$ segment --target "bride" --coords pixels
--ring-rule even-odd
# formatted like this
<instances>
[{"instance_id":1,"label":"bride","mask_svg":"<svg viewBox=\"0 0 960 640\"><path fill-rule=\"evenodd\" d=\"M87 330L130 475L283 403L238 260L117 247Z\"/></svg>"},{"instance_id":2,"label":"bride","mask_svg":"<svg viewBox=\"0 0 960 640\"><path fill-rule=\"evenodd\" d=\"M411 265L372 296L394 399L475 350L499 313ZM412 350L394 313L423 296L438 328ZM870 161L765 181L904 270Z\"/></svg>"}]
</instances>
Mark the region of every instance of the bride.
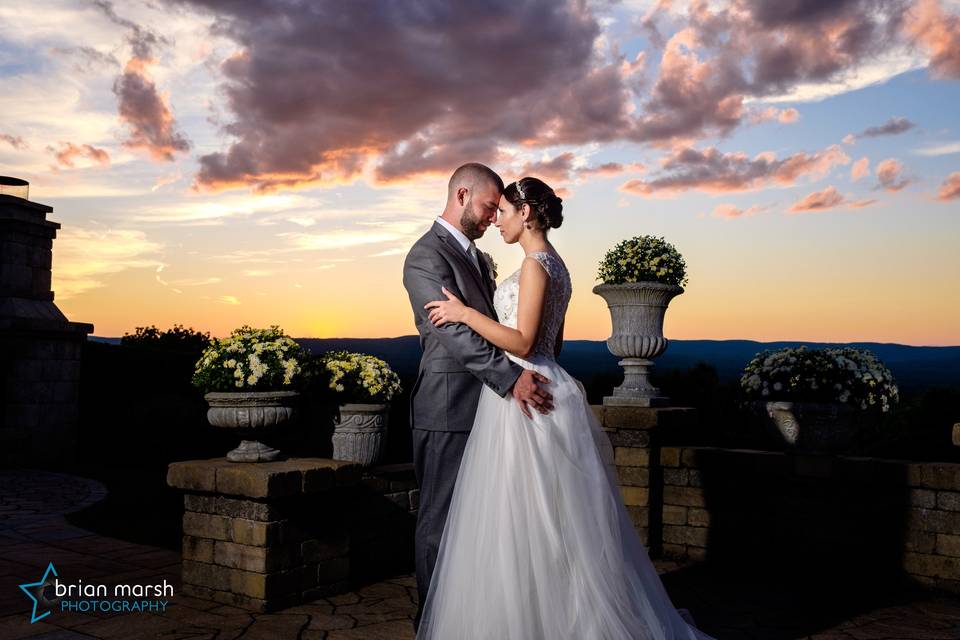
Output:
<instances>
[{"instance_id":1,"label":"bride","mask_svg":"<svg viewBox=\"0 0 960 640\"><path fill-rule=\"evenodd\" d=\"M548 230L562 225L562 201L543 181L527 176L505 187L495 224L507 244L519 243L526 254L520 269L498 286L493 303L502 324L464 305L444 288L445 300L426 303L432 324L464 323L516 361L550 379L555 409L547 415L527 412L484 386L471 435L466 445L417 636L418 640L494 639L499 640L624 640L629 639L702 640L710 638L686 622L673 606L623 506L609 457L609 443L576 380L556 363L572 284L565 264L547 238Z\"/></svg>"}]
</instances>

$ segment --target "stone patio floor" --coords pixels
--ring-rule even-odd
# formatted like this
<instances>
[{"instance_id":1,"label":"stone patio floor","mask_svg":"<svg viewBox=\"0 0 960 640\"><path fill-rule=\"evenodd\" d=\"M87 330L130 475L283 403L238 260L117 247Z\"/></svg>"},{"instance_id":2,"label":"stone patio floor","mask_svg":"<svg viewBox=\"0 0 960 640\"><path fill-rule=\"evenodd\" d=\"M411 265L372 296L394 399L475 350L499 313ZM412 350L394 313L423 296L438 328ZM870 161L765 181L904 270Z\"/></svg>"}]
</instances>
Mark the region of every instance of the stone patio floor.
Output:
<instances>
[{"instance_id":1,"label":"stone patio floor","mask_svg":"<svg viewBox=\"0 0 960 640\"><path fill-rule=\"evenodd\" d=\"M56 612L31 625L32 603L17 585L37 581L50 561L62 576L99 584L130 583L155 584L165 579L179 592L180 569L178 552L100 535L71 525L64 516L102 500L107 490L95 480L44 471L0 471L0 636L1 640L24 638L55 640L81 638L122 639L128 638L203 639L400 640L414 638L410 621L416 608L415 580L409 574L358 587L356 591L266 615L175 594L164 612L150 613L87 614ZM738 577L664 561L655 562L676 605L689 608L703 630L720 639L801 639L833 640L960 639L960 598L921 590L904 590L842 602L789 592L775 586L738 581Z\"/></svg>"}]
</instances>

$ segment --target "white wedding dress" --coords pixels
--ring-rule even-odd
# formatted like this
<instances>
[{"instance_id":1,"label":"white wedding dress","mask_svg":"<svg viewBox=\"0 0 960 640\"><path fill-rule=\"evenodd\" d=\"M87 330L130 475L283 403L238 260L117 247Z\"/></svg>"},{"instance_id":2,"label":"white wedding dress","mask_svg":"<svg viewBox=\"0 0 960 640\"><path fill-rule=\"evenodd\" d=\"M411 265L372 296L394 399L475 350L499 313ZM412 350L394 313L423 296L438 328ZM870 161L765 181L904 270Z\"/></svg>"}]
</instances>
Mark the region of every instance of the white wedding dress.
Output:
<instances>
[{"instance_id":1,"label":"white wedding dress","mask_svg":"<svg viewBox=\"0 0 960 640\"><path fill-rule=\"evenodd\" d=\"M510 356L515 361L548 377L555 408L550 414L527 418L510 395L503 399L485 386L481 394L474 424L464 452L419 630L417 640L681 640L713 640L686 622L674 608L625 510L612 468L610 445L576 380L557 364L553 354L555 341L571 295L570 275L558 255L543 252L532 254L550 276L539 340L533 356L526 360ZM519 270L499 285L493 302L501 323L516 328Z\"/></svg>"}]
</instances>

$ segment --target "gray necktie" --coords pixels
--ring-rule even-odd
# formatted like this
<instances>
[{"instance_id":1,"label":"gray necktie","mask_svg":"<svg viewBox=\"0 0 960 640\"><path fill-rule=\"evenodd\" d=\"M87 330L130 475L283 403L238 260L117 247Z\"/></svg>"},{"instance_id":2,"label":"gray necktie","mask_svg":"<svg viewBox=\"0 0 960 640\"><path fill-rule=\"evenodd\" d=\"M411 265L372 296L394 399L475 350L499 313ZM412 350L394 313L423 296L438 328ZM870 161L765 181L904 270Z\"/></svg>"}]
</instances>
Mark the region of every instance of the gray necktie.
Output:
<instances>
[{"instance_id":1,"label":"gray necktie","mask_svg":"<svg viewBox=\"0 0 960 640\"><path fill-rule=\"evenodd\" d=\"M482 271L480 267L479 262L478 250L475 244L471 241L468 247L468 253L470 256L474 265L479 273L482 275Z\"/></svg>"}]
</instances>

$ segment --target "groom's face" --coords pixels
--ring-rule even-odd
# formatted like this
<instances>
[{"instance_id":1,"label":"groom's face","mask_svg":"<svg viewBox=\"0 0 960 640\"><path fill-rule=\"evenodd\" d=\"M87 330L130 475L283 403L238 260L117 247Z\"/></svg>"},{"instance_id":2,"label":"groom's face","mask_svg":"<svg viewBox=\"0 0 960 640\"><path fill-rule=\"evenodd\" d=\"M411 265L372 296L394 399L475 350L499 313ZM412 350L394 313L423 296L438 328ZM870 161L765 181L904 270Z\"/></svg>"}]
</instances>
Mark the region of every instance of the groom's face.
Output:
<instances>
[{"instance_id":1,"label":"groom's face","mask_svg":"<svg viewBox=\"0 0 960 640\"><path fill-rule=\"evenodd\" d=\"M465 235L473 241L482 237L486 230L496 219L501 192L493 182L486 182L475 186L474 190L470 192L461 217L461 226Z\"/></svg>"}]
</instances>

